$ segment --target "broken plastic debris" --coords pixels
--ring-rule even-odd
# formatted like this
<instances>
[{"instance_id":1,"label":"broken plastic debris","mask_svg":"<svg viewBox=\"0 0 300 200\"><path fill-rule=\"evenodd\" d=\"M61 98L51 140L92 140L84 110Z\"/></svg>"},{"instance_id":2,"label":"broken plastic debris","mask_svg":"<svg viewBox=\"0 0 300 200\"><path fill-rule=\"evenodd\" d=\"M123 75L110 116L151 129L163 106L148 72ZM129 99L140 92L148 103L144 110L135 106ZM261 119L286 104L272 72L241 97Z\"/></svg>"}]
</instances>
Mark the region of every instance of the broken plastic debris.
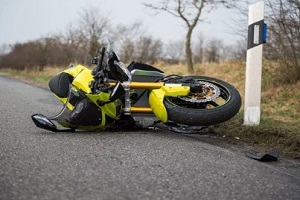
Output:
<instances>
[{"instance_id":1,"label":"broken plastic debris","mask_svg":"<svg viewBox=\"0 0 300 200\"><path fill-rule=\"evenodd\" d=\"M258 152L251 150L245 152L246 156L253 159L264 162L273 161L277 161L279 156L279 152L276 150L271 151L270 153L262 154Z\"/></svg>"}]
</instances>

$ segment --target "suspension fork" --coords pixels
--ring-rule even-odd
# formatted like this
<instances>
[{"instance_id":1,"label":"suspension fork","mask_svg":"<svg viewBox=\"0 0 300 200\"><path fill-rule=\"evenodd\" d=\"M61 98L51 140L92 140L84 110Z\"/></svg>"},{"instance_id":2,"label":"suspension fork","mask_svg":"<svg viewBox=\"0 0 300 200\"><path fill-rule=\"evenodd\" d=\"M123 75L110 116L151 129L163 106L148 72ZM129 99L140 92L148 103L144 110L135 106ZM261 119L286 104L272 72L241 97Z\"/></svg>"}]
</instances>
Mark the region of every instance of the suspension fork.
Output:
<instances>
[{"instance_id":1,"label":"suspension fork","mask_svg":"<svg viewBox=\"0 0 300 200\"><path fill-rule=\"evenodd\" d=\"M132 113L152 113L154 112L156 114L161 112L160 108L164 107L163 104L163 100L164 96L177 96L186 95L190 91L190 87L188 86L182 86L182 84L170 84L162 82L136 82L126 81L122 83L125 91L125 104L124 113L125 115L129 115ZM152 101L149 99L154 107L153 108L149 107L131 107L131 102L130 95L131 89L146 89L153 90L152 93ZM162 111L165 115L166 111L163 108ZM115 83L109 83L114 87Z\"/></svg>"},{"instance_id":2,"label":"suspension fork","mask_svg":"<svg viewBox=\"0 0 300 200\"><path fill-rule=\"evenodd\" d=\"M163 82L156 83L150 82L138 82L124 81L122 84L123 87L125 91L125 95L124 114L127 115L131 115L131 113L153 113L151 108L149 107L132 107L131 105L131 101L130 97L131 93L131 89L158 89L165 85L164 84ZM116 84L114 83L109 83L114 86Z\"/></svg>"}]
</instances>

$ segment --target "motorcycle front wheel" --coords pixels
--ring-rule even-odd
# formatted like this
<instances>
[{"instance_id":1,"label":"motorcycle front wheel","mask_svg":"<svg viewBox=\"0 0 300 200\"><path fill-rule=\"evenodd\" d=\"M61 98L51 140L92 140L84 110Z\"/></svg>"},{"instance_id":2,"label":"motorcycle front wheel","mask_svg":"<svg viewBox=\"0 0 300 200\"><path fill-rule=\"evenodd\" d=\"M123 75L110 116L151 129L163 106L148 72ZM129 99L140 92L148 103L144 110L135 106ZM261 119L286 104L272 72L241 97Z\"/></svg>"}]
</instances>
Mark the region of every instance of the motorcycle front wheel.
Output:
<instances>
[{"instance_id":1,"label":"motorcycle front wheel","mask_svg":"<svg viewBox=\"0 0 300 200\"><path fill-rule=\"evenodd\" d=\"M187 96L183 97L165 97L164 104L167 110L168 116L168 120L181 124L193 126L205 126L217 124L224 122L230 119L237 114L241 106L241 98L239 93L233 86L228 83L218 79L204 76L192 76L193 79L197 80L198 83L202 85L203 90L199 91L191 91Z\"/></svg>"}]
</instances>

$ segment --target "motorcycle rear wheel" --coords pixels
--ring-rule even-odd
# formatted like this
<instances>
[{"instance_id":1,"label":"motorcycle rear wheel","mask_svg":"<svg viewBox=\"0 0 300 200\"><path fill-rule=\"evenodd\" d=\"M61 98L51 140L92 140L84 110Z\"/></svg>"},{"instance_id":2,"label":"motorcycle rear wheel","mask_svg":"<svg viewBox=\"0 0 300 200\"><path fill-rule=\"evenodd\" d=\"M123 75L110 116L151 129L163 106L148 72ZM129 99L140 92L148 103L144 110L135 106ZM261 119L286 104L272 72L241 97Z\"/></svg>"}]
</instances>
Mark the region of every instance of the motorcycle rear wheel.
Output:
<instances>
[{"instance_id":1,"label":"motorcycle rear wheel","mask_svg":"<svg viewBox=\"0 0 300 200\"><path fill-rule=\"evenodd\" d=\"M190 93L185 99L177 97L165 97L164 104L167 110L168 116L168 120L181 124L193 126L207 126L221 123L226 121L230 119L237 114L241 106L241 98L239 93L233 86L228 83L218 79L204 76L191 76L195 79L200 82L199 83L207 85L207 89L213 91L207 93L207 96L200 95L196 93ZM188 100L191 99L195 99L199 98L199 101ZM218 93L218 95L212 94L214 93Z\"/></svg>"}]
</instances>

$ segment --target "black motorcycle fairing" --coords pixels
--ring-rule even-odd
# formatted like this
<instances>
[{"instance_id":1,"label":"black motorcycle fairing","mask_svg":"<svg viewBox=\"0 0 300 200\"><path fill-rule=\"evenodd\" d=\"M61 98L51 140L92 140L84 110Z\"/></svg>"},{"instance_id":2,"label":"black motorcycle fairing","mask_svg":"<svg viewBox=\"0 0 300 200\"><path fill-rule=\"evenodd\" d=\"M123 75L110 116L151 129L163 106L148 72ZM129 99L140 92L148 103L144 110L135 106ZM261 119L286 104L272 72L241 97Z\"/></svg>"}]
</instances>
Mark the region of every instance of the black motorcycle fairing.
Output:
<instances>
[{"instance_id":1,"label":"black motorcycle fairing","mask_svg":"<svg viewBox=\"0 0 300 200\"><path fill-rule=\"evenodd\" d=\"M43 129L49 130L53 132L57 132L58 130L56 125L49 119L45 116L41 114L33 114L31 117L36 126Z\"/></svg>"},{"instance_id":2,"label":"black motorcycle fairing","mask_svg":"<svg viewBox=\"0 0 300 200\"><path fill-rule=\"evenodd\" d=\"M64 72L62 72L52 78L49 82L49 87L52 92L56 95L61 98L64 98L68 96L69 88L70 83L73 81L73 77L72 77L68 74Z\"/></svg>"},{"instance_id":3,"label":"black motorcycle fairing","mask_svg":"<svg viewBox=\"0 0 300 200\"><path fill-rule=\"evenodd\" d=\"M109 74L112 79L123 82L123 81L127 81L131 79L131 75L129 70L127 68L124 63L120 62L116 54L113 54L116 56L112 56L114 57L108 59L107 64L111 73Z\"/></svg>"},{"instance_id":4,"label":"black motorcycle fairing","mask_svg":"<svg viewBox=\"0 0 300 200\"><path fill-rule=\"evenodd\" d=\"M36 125L41 128L55 132L75 131L75 129L81 126L97 126L101 124L102 120L102 110L89 99L84 95L84 93L78 90L71 85L68 85L69 90L68 91L68 97L61 111L56 115L52 117L47 117L41 114L36 114L32 115L32 119ZM71 128L69 129L57 129L56 125L60 125L66 128Z\"/></svg>"},{"instance_id":5,"label":"black motorcycle fairing","mask_svg":"<svg viewBox=\"0 0 300 200\"><path fill-rule=\"evenodd\" d=\"M66 123L71 124L70 127L81 126L96 126L101 124L102 117L102 113L101 109L85 96L83 92L73 87L75 86L70 85L68 95L69 93L68 98L61 112L56 116L51 118L51 119L56 121L60 123ZM68 106L69 104L73 106L75 108L71 110Z\"/></svg>"},{"instance_id":6,"label":"black motorcycle fairing","mask_svg":"<svg viewBox=\"0 0 300 200\"><path fill-rule=\"evenodd\" d=\"M77 103L74 109L69 115L69 119L66 120L72 124L83 126L96 126L101 124L102 118L102 113L100 108L98 107L88 99L83 99Z\"/></svg>"},{"instance_id":7,"label":"black motorcycle fairing","mask_svg":"<svg viewBox=\"0 0 300 200\"><path fill-rule=\"evenodd\" d=\"M114 62L118 60L115 60L117 59L112 58L108 59L107 64L109 68L110 72L109 74L109 78L113 79L114 80L122 80L122 76L119 73L116 66L115 66Z\"/></svg>"},{"instance_id":8,"label":"black motorcycle fairing","mask_svg":"<svg viewBox=\"0 0 300 200\"><path fill-rule=\"evenodd\" d=\"M107 57L107 62L108 70L110 71L109 75L109 79L110 78L114 80L121 80L121 77L117 69L117 68L114 63L116 61L118 62L120 60L118 56L114 51L111 45L109 40L107 40L107 53L106 51Z\"/></svg>"}]
</instances>

